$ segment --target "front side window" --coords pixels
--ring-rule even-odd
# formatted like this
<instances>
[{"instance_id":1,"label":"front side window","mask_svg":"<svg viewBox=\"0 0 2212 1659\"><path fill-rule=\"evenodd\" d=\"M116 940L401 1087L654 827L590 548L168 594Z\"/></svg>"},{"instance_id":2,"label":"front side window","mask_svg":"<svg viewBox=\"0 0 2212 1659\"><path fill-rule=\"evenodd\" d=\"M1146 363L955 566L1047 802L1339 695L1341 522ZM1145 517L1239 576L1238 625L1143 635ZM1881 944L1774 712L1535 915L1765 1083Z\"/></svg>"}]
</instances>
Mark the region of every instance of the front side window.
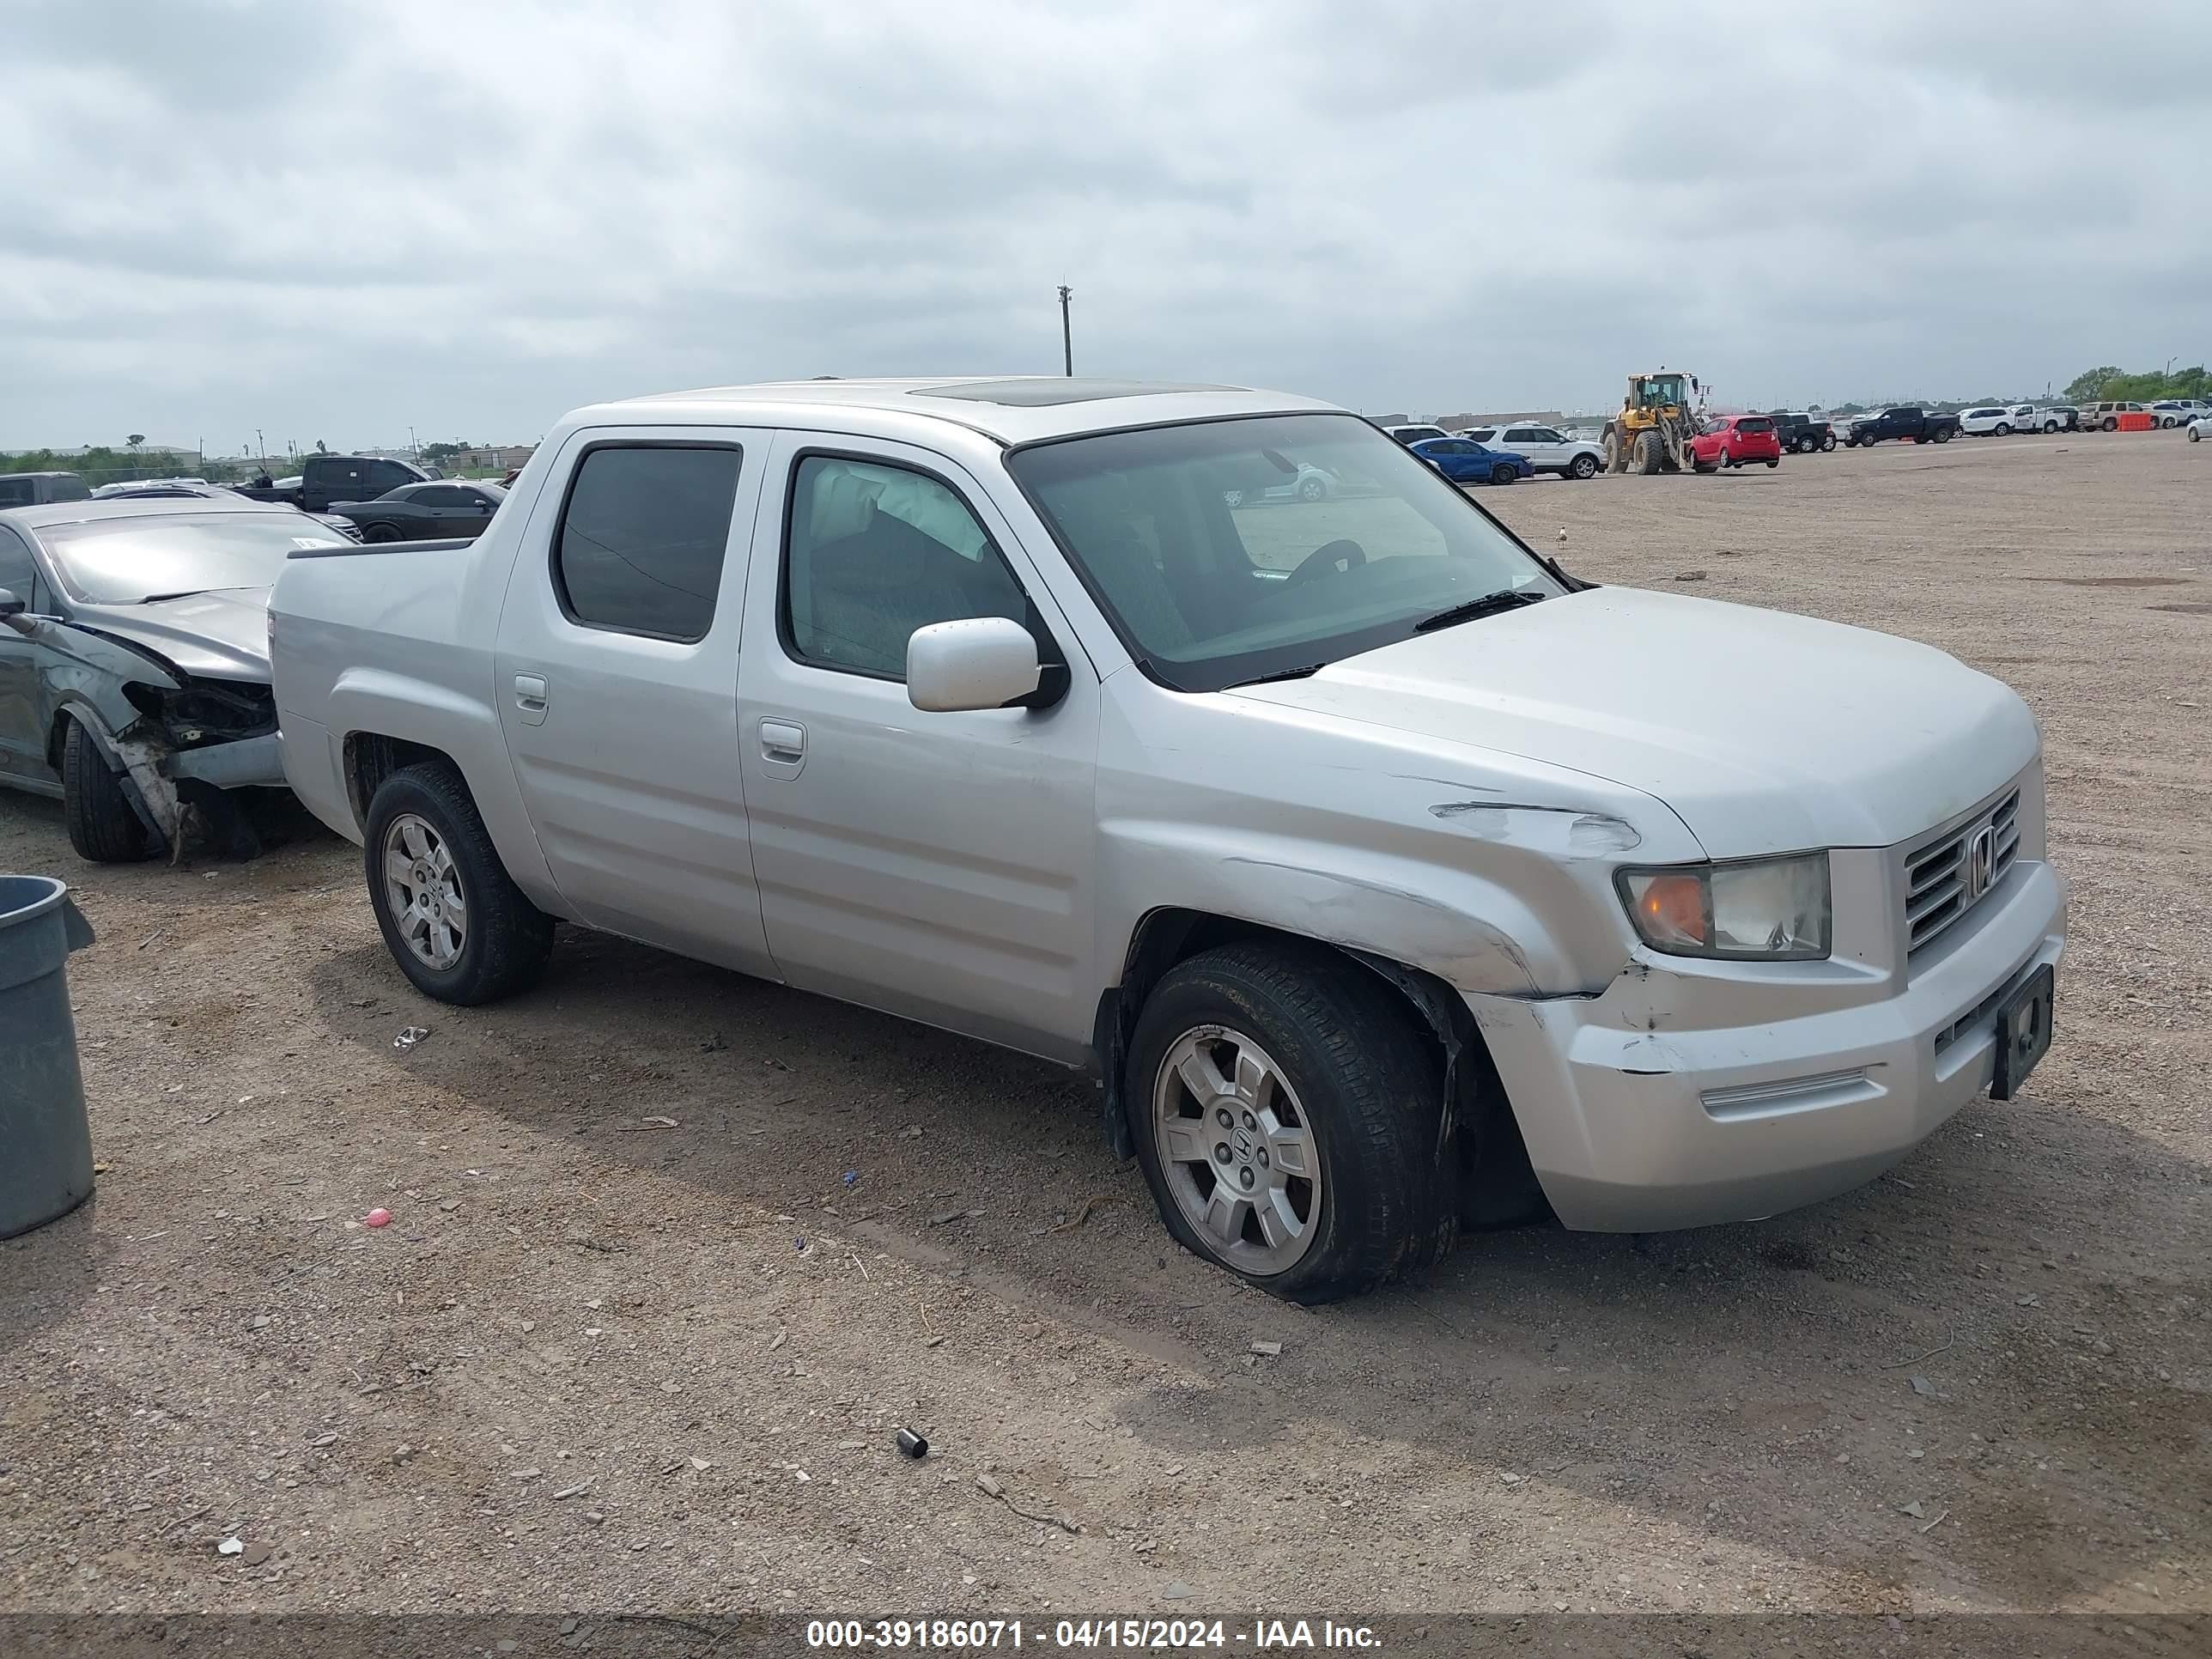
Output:
<instances>
[{"instance_id":1,"label":"front side window","mask_svg":"<svg viewBox=\"0 0 2212 1659\"><path fill-rule=\"evenodd\" d=\"M1406 639L1468 601L1509 591L1548 599L1562 590L1542 565L1437 471L1354 416L1316 414L1212 421L1049 441L1012 450L1006 463L1129 650L1156 679L1182 691L1213 690L1265 675L1306 669ZM1297 477L1304 467L1329 474L1337 488L1320 499L1263 500L1268 489Z\"/></svg>"},{"instance_id":2,"label":"front side window","mask_svg":"<svg viewBox=\"0 0 2212 1659\"><path fill-rule=\"evenodd\" d=\"M0 526L0 587L11 591L18 600L29 608L33 608L33 592L35 568L28 546L10 529Z\"/></svg>"},{"instance_id":3,"label":"front side window","mask_svg":"<svg viewBox=\"0 0 2212 1659\"><path fill-rule=\"evenodd\" d=\"M817 666L903 681L908 639L917 629L937 623L989 616L1026 622L1028 600L996 546L961 496L935 477L892 463L830 455L801 457L794 471L786 530L781 622L787 648L795 658Z\"/></svg>"},{"instance_id":4,"label":"front side window","mask_svg":"<svg viewBox=\"0 0 2212 1659\"><path fill-rule=\"evenodd\" d=\"M689 642L705 638L714 617L742 461L739 448L727 445L614 444L589 447L579 462L554 539L554 576L563 611L581 625Z\"/></svg>"}]
</instances>

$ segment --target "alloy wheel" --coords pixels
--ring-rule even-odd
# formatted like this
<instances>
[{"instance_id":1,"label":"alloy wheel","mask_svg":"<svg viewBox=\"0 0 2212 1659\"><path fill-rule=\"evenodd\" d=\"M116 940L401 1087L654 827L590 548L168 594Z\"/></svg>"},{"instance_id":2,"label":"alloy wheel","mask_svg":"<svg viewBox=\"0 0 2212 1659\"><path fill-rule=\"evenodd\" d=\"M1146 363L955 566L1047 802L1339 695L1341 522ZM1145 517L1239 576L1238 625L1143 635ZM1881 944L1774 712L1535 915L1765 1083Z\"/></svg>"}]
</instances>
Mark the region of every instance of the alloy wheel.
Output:
<instances>
[{"instance_id":1,"label":"alloy wheel","mask_svg":"<svg viewBox=\"0 0 2212 1659\"><path fill-rule=\"evenodd\" d=\"M393 818L383 837L383 864L387 907L396 929L410 952L430 968L443 973L459 962L468 933L466 901L450 851L438 830L418 814L403 813Z\"/></svg>"},{"instance_id":2,"label":"alloy wheel","mask_svg":"<svg viewBox=\"0 0 2212 1659\"><path fill-rule=\"evenodd\" d=\"M1294 1267L1315 1243L1322 1217L1323 1170L1311 1123L1279 1065L1249 1036L1221 1025L1203 1025L1186 1032L1166 1051L1155 1081L1151 1122L1160 1170L1182 1215L1225 1262L1254 1277L1274 1276Z\"/></svg>"}]
</instances>

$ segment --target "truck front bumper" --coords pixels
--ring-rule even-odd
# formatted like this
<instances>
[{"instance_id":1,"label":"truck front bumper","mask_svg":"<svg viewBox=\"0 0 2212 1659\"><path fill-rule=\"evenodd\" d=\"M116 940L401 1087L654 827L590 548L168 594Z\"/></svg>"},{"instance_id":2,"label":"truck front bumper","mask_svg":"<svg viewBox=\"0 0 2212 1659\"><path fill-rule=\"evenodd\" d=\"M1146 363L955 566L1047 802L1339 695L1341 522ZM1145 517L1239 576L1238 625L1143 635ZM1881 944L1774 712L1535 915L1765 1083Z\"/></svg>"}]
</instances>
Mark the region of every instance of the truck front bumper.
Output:
<instances>
[{"instance_id":1,"label":"truck front bumper","mask_svg":"<svg viewBox=\"0 0 2212 1659\"><path fill-rule=\"evenodd\" d=\"M1759 1218L1854 1188L1893 1166L1992 1081L1998 1009L2011 993L2063 955L2066 905L2063 884L2046 863L2016 866L2012 879L1984 902L1971 938L1876 1000L1753 1024L1686 1027L1649 1012L1665 1000L1656 966L1630 993L1624 976L1595 998L1528 999L1470 994L1467 998L1501 1076L1540 1183L1562 1223L1576 1230L1642 1232Z\"/></svg>"}]
</instances>

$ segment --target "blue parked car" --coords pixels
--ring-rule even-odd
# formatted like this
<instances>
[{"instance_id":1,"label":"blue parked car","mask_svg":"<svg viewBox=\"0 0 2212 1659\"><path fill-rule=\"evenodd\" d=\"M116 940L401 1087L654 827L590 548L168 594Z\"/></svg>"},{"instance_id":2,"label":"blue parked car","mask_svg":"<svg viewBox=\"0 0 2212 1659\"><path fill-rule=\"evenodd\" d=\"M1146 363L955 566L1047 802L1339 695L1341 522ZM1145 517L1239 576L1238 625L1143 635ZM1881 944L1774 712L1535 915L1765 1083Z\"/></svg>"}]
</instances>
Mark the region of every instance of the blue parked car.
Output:
<instances>
[{"instance_id":1,"label":"blue parked car","mask_svg":"<svg viewBox=\"0 0 2212 1659\"><path fill-rule=\"evenodd\" d=\"M1408 446L1412 452L1434 465L1447 478L1458 483L1506 484L1534 477L1534 467L1528 457L1515 452L1491 448L1467 438L1446 438L1419 441Z\"/></svg>"}]
</instances>

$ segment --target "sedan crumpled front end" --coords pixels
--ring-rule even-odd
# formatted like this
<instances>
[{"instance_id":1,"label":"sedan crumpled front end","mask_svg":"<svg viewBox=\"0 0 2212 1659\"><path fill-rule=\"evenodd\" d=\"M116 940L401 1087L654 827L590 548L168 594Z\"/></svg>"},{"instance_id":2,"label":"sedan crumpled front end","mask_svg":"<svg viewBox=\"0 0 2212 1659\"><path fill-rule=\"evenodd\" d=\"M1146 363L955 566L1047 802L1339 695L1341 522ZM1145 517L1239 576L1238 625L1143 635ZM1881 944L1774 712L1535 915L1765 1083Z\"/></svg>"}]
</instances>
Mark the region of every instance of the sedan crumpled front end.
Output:
<instances>
[{"instance_id":1,"label":"sedan crumpled front end","mask_svg":"<svg viewBox=\"0 0 2212 1659\"><path fill-rule=\"evenodd\" d=\"M145 823L174 857L185 843L188 815L197 811L203 821L222 820L222 840L235 841L237 827L221 792L243 787L285 786L273 695L266 680L222 678L191 674L149 646L83 623L18 613L0 622L46 650L39 670L49 701L85 732L126 786L125 793Z\"/></svg>"}]
</instances>

